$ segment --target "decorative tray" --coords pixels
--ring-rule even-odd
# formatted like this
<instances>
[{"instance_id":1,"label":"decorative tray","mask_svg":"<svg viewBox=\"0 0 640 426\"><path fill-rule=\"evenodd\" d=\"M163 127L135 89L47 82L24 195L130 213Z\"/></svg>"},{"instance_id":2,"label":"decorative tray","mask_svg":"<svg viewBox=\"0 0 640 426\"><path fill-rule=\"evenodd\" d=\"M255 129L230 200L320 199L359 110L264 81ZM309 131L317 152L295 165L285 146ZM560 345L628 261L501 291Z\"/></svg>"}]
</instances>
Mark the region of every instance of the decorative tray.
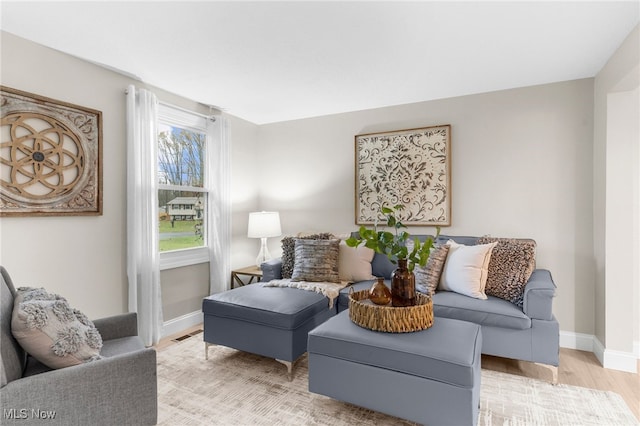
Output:
<instances>
[{"instance_id":1,"label":"decorative tray","mask_svg":"<svg viewBox=\"0 0 640 426\"><path fill-rule=\"evenodd\" d=\"M365 328L376 331L399 333L420 331L431 327L433 323L433 303L432 298L420 293L416 293L417 302L415 306L401 307L394 307L390 305L377 305L369 300L369 290L364 290L360 291L350 291L349 296L349 316L352 321L358 325Z\"/></svg>"}]
</instances>

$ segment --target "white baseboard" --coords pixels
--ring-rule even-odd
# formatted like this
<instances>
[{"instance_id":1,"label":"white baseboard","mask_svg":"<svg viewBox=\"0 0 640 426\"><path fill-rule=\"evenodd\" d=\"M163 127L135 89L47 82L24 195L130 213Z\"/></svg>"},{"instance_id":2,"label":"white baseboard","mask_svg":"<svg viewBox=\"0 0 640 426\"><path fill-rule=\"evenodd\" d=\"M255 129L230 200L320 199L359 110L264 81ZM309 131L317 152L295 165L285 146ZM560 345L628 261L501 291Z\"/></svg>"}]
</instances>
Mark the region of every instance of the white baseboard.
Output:
<instances>
[{"instance_id":1,"label":"white baseboard","mask_svg":"<svg viewBox=\"0 0 640 426\"><path fill-rule=\"evenodd\" d=\"M163 329L162 336L163 338L167 336L179 333L185 330L198 324L203 322L203 315L202 311L194 311L194 312L169 320L163 323Z\"/></svg>"},{"instance_id":2,"label":"white baseboard","mask_svg":"<svg viewBox=\"0 0 640 426\"><path fill-rule=\"evenodd\" d=\"M635 341L633 345L633 350L635 355L637 359L640 359L640 341Z\"/></svg>"},{"instance_id":3,"label":"white baseboard","mask_svg":"<svg viewBox=\"0 0 640 426\"><path fill-rule=\"evenodd\" d=\"M633 352L626 352L606 349L602 343L593 335L563 331L560 331L560 347L593 352L596 357L603 366L605 368L629 372L636 373L639 356L639 342L634 342Z\"/></svg>"},{"instance_id":4,"label":"white baseboard","mask_svg":"<svg viewBox=\"0 0 640 426\"><path fill-rule=\"evenodd\" d=\"M634 353L628 352L617 351L608 349L605 349L603 366L606 368L629 372L633 373L637 373L637 365L638 363L637 358Z\"/></svg>"},{"instance_id":5,"label":"white baseboard","mask_svg":"<svg viewBox=\"0 0 640 426\"><path fill-rule=\"evenodd\" d=\"M566 348L579 350L583 351L594 352L594 342L595 336L581 333L570 332L564 331L560 331L560 346Z\"/></svg>"},{"instance_id":6,"label":"white baseboard","mask_svg":"<svg viewBox=\"0 0 640 426\"><path fill-rule=\"evenodd\" d=\"M593 352L596 357L603 367L604 367L604 358L605 349L604 345L600 342L601 341L594 336L593 335L593 339L594 347Z\"/></svg>"}]
</instances>

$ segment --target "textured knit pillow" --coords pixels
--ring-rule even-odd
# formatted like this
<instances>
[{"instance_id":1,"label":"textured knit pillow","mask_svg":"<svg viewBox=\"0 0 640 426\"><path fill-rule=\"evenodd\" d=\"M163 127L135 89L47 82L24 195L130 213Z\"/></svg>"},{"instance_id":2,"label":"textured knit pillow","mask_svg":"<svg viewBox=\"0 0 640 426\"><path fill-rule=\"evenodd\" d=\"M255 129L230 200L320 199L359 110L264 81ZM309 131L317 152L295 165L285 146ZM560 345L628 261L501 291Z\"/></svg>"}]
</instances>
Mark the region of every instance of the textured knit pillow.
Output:
<instances>
[{"instance_id":1,"label":"textured knit pillow","mask_svg":"<svg viewBox=\"0 0 640 426\"><path fill-rule=\"evenodd\" d=\"M295 263L291 281L298 281L325 282L340 282L338 268L339 246L340 241L336 239L328 240L295 239Z\"/></svg>"},{"instance_id":2,"label":"textured knit pillow","mask_svg":"<svg viewBox=\"0 0 640 426\"><path fill-rule=\"evenodd\" d=\"M301 238L313 240L327 240L335 237L330 233L320 233L318 234L313 234L302 237L295 237L289 236L285 237L281 240L282 246L282 253L281 257L282 263L282 273L281 271L282 278L291 278L293 272L295 261L295 241L297 238Z\"/></svg>"},{"instance_id":3,"label":"textured knit pillow","mask_svg":"<svg viewBox=\"0 0 640 426\"><path fill-rule=\"evenodd\" d=\"M492 253L489 265L487 282L485 290L486 294L501 298L522 307L524 289L535 267L536 242L531 239L520 239L496 238L485 236L478 239L478 244L497 243Z\"/></svg>"},{"instance_id":4,"label":"textured knit pillow","mask_svg":"<svg viewBox=\"0 0 640 426\"><path fill-rule=\"evenodd\" d=\"M40 362L53 369L62 368L100 359L100 350L102 346L102 339L94 325L83 313L69 306L67 300L56 294L49 293L42 288L21 287L17 289L11 325L13 335L24 350Z\"/></svg>"},{"instance_id":5,"label":"textured knit pillow","mask_svg":"<svg viewBox=\"0 0 640 426\"><path fill-rule=\"evenodd\" d=\"M450 239L446 244L450 246L439 284L438 289L448 291L456 292L471 297L481 299L487 299L485 292L485 288L488 275L488 267L493 249L497 243L496 242L488 244L468 246L457 243Z\"/></svg>"},{"instance_id":6,"label":"textured knit pillow","mask_svg":"<svg viewBox=\"0 0 640 426\"><path fill-rule=\"evenodd\" d=\"M418 265L413 269L416 277L416 285L420 285L423 290L426 294L434 294L438 286L447 256L450 247L446 245L440 245L432 248L427 263L424 268L423 268Z\"/></svg>"},{"instance_id":7,"label":"textured knit pillow","mask_svg":"<svg viewBox=\"0 0 640 426\"><path fill-rule=\"evenodd\" d=\"M374 250L364 246L352 247L347 246L345 241L341 241L339 245L339 261L338 266L340 281L356 282L360 281L371 280L375 278L372 274L372 267L371 263L375 254Z\"/></svg>"}]
</instances>

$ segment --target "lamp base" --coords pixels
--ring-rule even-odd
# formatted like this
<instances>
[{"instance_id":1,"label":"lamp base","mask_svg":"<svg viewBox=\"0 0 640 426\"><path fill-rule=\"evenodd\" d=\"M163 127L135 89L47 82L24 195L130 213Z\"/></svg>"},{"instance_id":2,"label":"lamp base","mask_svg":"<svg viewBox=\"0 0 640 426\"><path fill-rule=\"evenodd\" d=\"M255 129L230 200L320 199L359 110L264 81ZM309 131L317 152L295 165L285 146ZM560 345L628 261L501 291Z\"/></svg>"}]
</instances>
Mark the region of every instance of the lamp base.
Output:
<instances>
[{"instance_id":1,"label":"lamp base","mask_svg":"<svg viewBox=\"0 0 640 426\"><path fill-rule=\"evenodd\" d=\"M258 255L256 259L256 264L259 268L260 267L262 263L272 259L267 246L267 239L268 238L265 237L261 238L261 247Z\"/></svg>"}]
</instances>

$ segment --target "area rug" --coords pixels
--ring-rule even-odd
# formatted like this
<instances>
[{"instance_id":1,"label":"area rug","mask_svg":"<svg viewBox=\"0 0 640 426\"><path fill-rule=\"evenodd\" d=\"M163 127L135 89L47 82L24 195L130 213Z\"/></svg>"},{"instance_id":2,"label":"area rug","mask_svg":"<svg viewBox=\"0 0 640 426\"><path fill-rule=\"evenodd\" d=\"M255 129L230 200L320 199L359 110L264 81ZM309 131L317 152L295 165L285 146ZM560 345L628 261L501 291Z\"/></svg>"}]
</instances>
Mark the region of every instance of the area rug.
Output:
<instances>
[{"instance_id":1,"label":"area rug","mask_svg":"<svg viewBox=\"0 0 640 426\"><path fill-rule=\"evenodd\" d=\"M414 425L406 421L308 392L308 371L306 354L295 363L292 382L288 380L285 366L271 359L220 346L210 346L209 359L205 360L204 345L201 334L186 339L158 352L158 379L159 425L166 425ZM546 382L482 369L479 426L562 425L612 425L619 426L639 424L619 394L566 385L553 386ZM389 391L389 398L394 399L394 393Z\"/></svg>"}]
</instances>

